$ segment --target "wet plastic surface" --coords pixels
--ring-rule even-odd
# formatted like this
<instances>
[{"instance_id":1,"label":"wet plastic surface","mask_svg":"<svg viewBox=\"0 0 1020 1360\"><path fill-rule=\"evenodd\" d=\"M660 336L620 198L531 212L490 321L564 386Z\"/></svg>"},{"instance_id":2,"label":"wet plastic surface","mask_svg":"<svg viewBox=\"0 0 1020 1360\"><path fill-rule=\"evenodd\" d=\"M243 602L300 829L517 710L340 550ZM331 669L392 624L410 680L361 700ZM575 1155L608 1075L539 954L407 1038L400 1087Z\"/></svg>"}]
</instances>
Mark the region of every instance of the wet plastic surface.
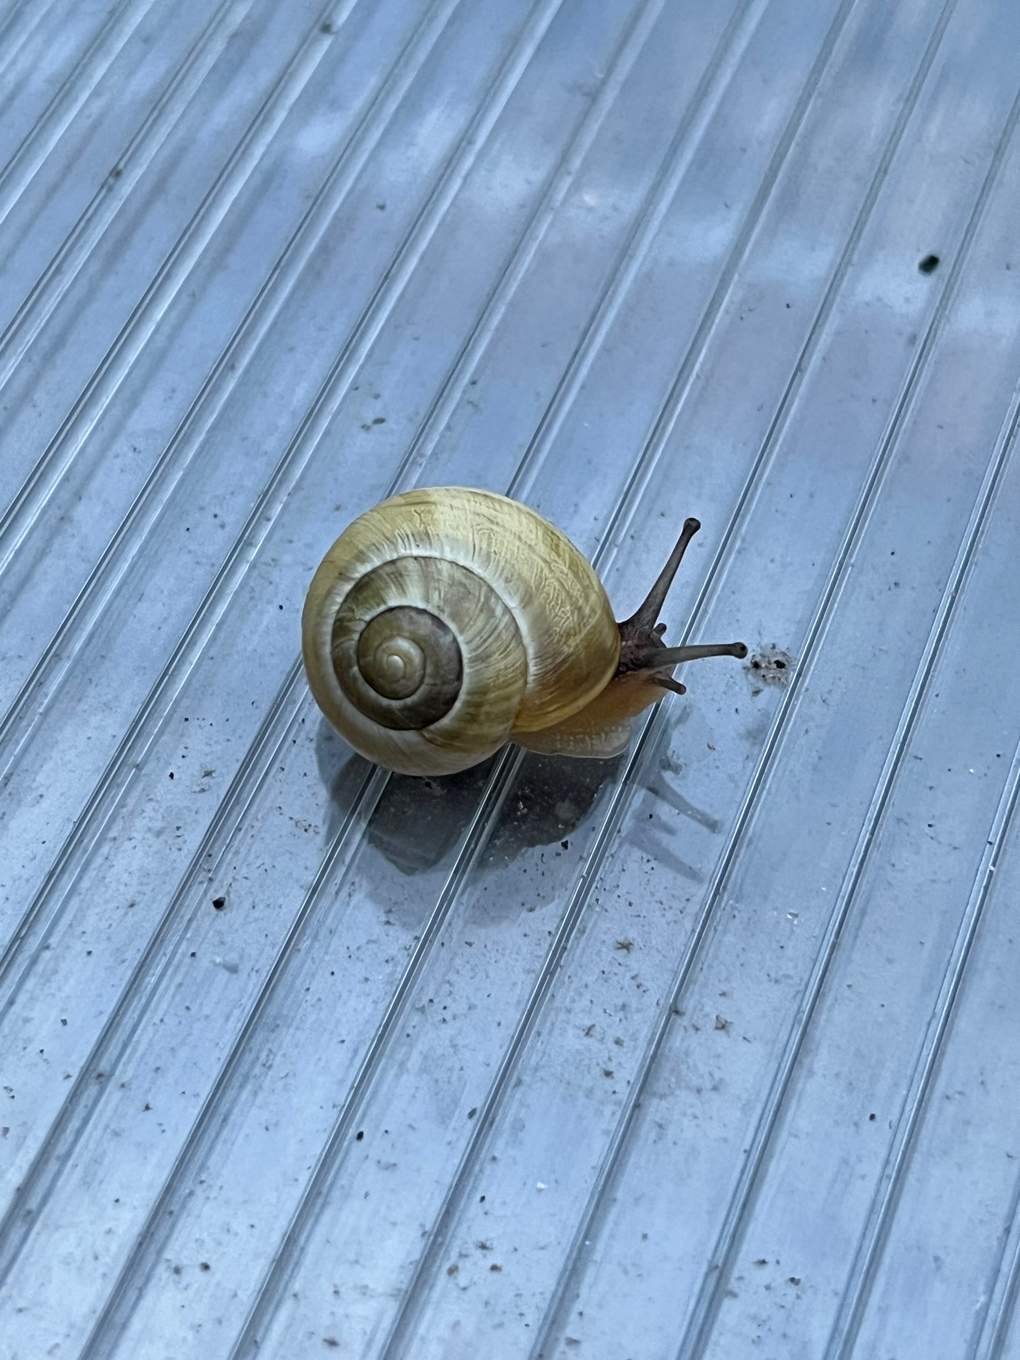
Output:
<instances>
[{"instance_id":1,"label":"wet plastic surface","mask_svg":"<svg viewBox=\"0 0 1020 1360\"><path fill-rule=\"evenodd\" d=\"M746 3L422 0L51 3L0 10L0 997L0 1320L11 1360L339 1356L425 1360L1019 1357L1020 1039L1017 830L1020 255L1017 240L1020 9L1006 0L750 0ZM688 513L704 522L664 612L671 641L745 637L753 658L694 664L624 757L602 764L506 753L445 782L388 778L351 753L314 709L298 661L300 606L313 569L345 522L392 490L456 482L510 492L554 519L594 561L621 616L642 596Z\"/></svg>"}]
</instances>

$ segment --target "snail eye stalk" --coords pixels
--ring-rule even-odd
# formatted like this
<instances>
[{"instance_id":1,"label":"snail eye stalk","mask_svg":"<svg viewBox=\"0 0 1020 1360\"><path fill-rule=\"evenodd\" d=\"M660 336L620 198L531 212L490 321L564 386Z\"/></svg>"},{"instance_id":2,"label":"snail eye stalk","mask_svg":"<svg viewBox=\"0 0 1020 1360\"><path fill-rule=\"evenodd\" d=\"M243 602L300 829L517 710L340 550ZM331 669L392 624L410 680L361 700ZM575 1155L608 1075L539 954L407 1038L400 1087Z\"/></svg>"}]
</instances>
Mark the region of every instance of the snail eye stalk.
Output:
<instances>
[{"instance_id":1,"label":"snail eye stalk","mask_svg":"<svg viewBox=\"0 0 1020 1360\"><path fill-rule=\"evenodd\" d=\"M657 621L666 597L691 539L700 530L701 524L696 518L689 517L685 521L680 535L666 563L645 599L633 615L619 624L622 637L639 636L644 638L651 634L663 634L667 628L665 624L657 625Z\"/></svg>"}]
</instances>

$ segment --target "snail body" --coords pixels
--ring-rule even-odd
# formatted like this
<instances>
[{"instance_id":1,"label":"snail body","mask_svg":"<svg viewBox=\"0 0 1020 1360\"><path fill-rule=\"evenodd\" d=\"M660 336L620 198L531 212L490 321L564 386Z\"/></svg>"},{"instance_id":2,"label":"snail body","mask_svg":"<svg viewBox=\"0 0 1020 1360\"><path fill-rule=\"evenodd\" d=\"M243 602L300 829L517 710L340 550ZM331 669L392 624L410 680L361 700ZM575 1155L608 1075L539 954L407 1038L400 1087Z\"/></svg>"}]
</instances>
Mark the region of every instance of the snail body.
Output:
<instances>
[{"instance_id":1,"label":"snail body","mask_svg":"<svg viewBox=\"0 0 1020 1360\"><path fill-rule=\"evenodd\" d=\"M509 739L538 752L605 757L622 752L629 740L631 718L670 690L685 692L671 677L673 666L696 655L746 655L743 643L707 648L666 648L654 620L697 521L689 519L671 558L638 615L618 625L602 585L589 562L563 533L527 506L486 490L451 487L414 490L388 499L354 520L330 548L311 581L302 617L303 658L312 693L328 719L355 750L387 769L414 775L449 774L483 761Z\"/></svg>"}]
</instances>

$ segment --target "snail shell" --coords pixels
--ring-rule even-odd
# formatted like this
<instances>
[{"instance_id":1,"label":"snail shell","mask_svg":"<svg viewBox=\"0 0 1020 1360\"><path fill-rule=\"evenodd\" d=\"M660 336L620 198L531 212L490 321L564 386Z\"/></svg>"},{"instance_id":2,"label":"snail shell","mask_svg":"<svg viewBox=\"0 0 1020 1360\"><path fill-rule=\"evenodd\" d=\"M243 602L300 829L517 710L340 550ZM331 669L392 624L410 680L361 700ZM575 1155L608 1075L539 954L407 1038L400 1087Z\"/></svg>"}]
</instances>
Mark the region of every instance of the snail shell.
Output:
<instances>
[{"instance_id":1,"label":"snail shell","mask_svg":"<svg viewBox=\"0 0 1020 1360\"><path fill-rule=\"evenodd\" d=\"M579 711L607 684L617 668L621 639L608 598L592 567L566 536L530 508L491 492L461 488L419 489L388 499L355 520L329 550L311 582L303 614L303 653L312 694L330 721L357 751L387 768L406 774L450 774L486 759L510 737L551 728Z\"/></svg>"}]
</instances>

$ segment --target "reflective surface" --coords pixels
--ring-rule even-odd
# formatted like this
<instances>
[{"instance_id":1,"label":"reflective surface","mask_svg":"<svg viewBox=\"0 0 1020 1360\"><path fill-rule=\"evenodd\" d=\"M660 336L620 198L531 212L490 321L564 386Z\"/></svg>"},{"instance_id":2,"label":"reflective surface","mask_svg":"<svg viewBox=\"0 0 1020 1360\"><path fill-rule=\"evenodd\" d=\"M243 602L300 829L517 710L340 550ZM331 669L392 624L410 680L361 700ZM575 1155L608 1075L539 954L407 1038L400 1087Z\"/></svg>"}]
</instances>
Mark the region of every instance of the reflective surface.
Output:
<instances>
[{"instance_id":1,"label":"reflective surface","mask_svg":"<svg viewBox=\"0 0 1020 1360\"><path fill-rule=\"evenodd\" d=\"M1019 9L1005 0L634 2L427 0L19 3L0 8L0 1055L0 1320L9 1355L171 1360L319 1355L428 1359L1018 1356L1020 1121L1016 801L1020 778L1017 587L1020 252L1016 246ZM418 484L484 485L532 503L593 558L621 618L641 599L688 513L703 522L663 613L672 643L742 636L749 660L696 662L619 760L571 763L509 750L451 780L389 778L354 755L319 717L298 664L300 608L311 572L344 524L386 494Z\"/></svg>"}]
</instances>

